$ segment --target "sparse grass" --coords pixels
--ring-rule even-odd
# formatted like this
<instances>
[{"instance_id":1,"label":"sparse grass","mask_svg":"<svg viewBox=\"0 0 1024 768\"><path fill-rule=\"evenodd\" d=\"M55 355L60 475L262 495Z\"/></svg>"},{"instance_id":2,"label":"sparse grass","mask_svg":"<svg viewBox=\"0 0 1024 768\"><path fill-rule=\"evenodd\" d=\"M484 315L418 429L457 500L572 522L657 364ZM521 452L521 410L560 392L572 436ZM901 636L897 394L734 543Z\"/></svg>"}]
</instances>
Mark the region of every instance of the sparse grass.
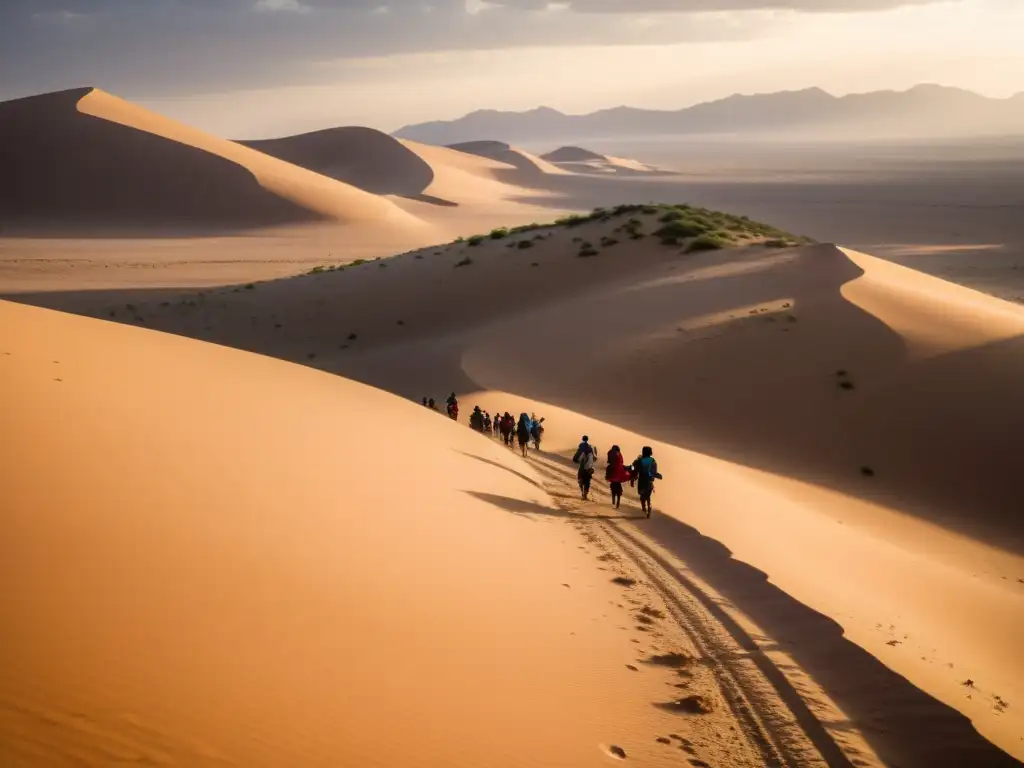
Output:
<instances>
[{"instance_id":1,"label":"sparse grass","mask_svg":"<svg viewBox=\"0 0 1024 768\"><path fill-rule=\"evenodd\" d=\"M496 240L506 238L509 234L509 229L504 227L500 227L492 230L489 234L490 239Z\"/></svg>"},{"instance_id":2,"label":"sparse grass","mask_svg":"<svg viewBox=\"0 0 1024 768\"><path fill-rule=\"evenodd\" d=\"M704 234L693 239L686 247L686 252L691 253L705 251L716 250L728 247L731 243L727 240L710 234Z\"/></svg>"},{"instance_id":3,"label":"sparse grass","mask_svg":"<svg viewBox=\"0 0 1024 768\"><path fill-rule=\"evenodd\" d=\"M474 261L468 255L454 264L454 267L457 268L471 265Z\"/></svg>"},{"instance_id":4,"label":"sparse grass","mask_svg":"<svg viewBox=\"0 0 1024 768\"><path fill-rule=\"evenodd\" d=\"M665 224L654 232L655 236L659 237L663 244L678 244L678 240L697 237L705 234L709 228L696 220L679 218Z\"/></svg>"},{"instance_id":5,"label":"sparse grass","mask_svg":"<svg viewBox=\"0 0 1024 768\"><path fill-rule=\"evenodd\" d=\"M517 242L516 247L519 249L528 249L533 247L533 240L522 240Z\"/></svg>"},{"instance_id":6,"label":"sparse grass","mask_svg":"<svg viewBox=\"0 0 1024 768\"><path fill-rule=\"evenodd\" d=\"M473 235L466 240L467 245L474 247L480 245L484 241L485 237L482 235Z\"/></svg>"}]
</instances>

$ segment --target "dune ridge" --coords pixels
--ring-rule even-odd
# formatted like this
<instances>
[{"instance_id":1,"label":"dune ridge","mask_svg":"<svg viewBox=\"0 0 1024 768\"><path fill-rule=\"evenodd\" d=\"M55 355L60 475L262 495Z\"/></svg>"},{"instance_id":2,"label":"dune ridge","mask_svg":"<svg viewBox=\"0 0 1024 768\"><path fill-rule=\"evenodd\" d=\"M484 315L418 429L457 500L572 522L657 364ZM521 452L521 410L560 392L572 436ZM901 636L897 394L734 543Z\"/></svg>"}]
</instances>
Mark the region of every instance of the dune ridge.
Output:
<instances>
[{"instance_id":1,"label":"dune ridge","mask_svg":"<svg viewBox=\"0 0 1024 768\"><path fill-rule=\"evenodd\" d=\"M195 225L210 228L255 227L322 220L414 229L426 226L389 201L176 122L92 87L10 101L0 105L0 142L5 179L0 188L8 231L26 228L44 232L72 224L85 231L119 226L144 231L147 227Z\"/></svg>"}]
</instances>

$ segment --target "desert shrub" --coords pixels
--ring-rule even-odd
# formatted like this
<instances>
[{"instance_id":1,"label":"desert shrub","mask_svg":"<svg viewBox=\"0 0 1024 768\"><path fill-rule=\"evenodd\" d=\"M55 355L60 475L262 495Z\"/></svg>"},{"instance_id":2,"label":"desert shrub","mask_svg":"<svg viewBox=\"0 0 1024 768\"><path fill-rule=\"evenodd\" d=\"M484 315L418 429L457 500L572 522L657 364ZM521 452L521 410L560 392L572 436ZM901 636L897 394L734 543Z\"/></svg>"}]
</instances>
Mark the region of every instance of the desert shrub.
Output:
<instances>
[{"instance_id":1,"label":"desert shrub","mask_svg":"<svg viewBox=\"0 0 1024 768\"><path fill-rule=\"evenodd\" d=\"M690 219L679 219L668 223L656 230L654 234L662 239L662 241L684 239L705 234L709 228L702 224Z\"/></svg>"},{"instance_id":2,"label":"desert shrub","mask_svg":"<svg viewBox=\"0 0 1024 768\"><path fill-rule=\"evenodd\" d=\"M465 238L461 236L457 237L454 241L455 244L461 244L465 242Z\"/></svg>"},{"instance_id":3,"label":"desert shrub","mask_svg":"<svg viewBox=\"0 0 1024 768\"><path fill-rule=\"evenodd\" d=\"M492 230L489 234L489 237L494 240L501 239L509 235L509 231L508 228L503 227Z\"/></svg>"},{"instance_id":4,"label":"desert shrub","mask_svg":"<svg viewBox=\"0 0 1024 768\"><path fill-rule=\"evenodd\" d=\"M485 239L483 235L473 235L467 239L467 245L472 246L477 246L481 244Z\"/></svg>"},{"instance_id":5,"label":"desert shrub","mask_svg":"<svg viewBox=\"0 0 1024 768\"><path fill-rule=\"evenodd\" d=\"M659 222L666 223L678 220L684 218L685 215L683 211L676 209L672 209L667 211L659 217Z\"/></svg>"},{"instance_id":6,"label":"desert shrub","mask_svg":"<svg viewBox=\"0 0 1024 768\"><path fill-rule=\"evenodd\" d=\"M770 239L763 242L763 246L767 248L787 248L792 246L792 243L784 239L774 238L775 239Z\"/></svg>"},{"instance_id":7,"label":"desert shrub","mask_svg":"<svg viewBox=\"0 0 1024 768\"><path fill-rule=\"evenodd\" d=\"M366 259L357 259L352 262L349 266L358 266L366 263Z\"/></svg>"},{"instance_id":8,"label":"desert shrub","mask_svg":"<svg viewBox=\"0 0 1024 768\"><path fill-rule=\"evenodd\" d=\"M455 263L454 266L456 268L467 266L472 264L473 260L468 256L467 256Z\"/></svg>"},{"instance_id":9,"label":"desert shrub","mask_svg":"<svg viewBox=\"0 0 1024 768\"><path fill-rule=\"evenodd\" d=\"M582 216L575 214L570 215L556 220L555 224L559 226L572 227L578 226L583 224L590 220L590 217L586 216Z\"/></svg>"},{"instance_id":10,"label":"desert shrub","mask_svg":"<svg viewBox=\"0 0 1024 768\"><path fill-rule=\"evenodd\" d=\"M659 207L655 205L651 204L645 204L640 207L640 212L646 215L653 215L659 212Z\"/></svg>"},{"instance_id":11,"label":"desert shrub","mask_svg":"<svg viewBox=\"0 0 1024 768\"><path fill-rule=\"evenodd\" d=\"M601 238L600 243L602 246L607 247L615 245L619 242L617 239L605 236Z\"/></svg>"},{"instance_id":12,"label":"desert shrub","mask_svg":"<svg viewBox=\"0 0 1024 768\"><path fill-rule=\"evenodd\" d=\"M529 240L522 240L517 243L516 247L519 249L527 249L533 247L533 241Z\"/></svg>"},{"instance_id":13,"label":"desert shrub","mask_svg":"<svg viewBox=\"0 0 1024 768\"><path fill-rule=\"evenodd\" d=\"M589 244L584 244L581 248L577 255L584 258L598 255L599 252Z\"/></svg>"},{"instance_id":14,"label":"desert shrub","mask_svg":"<svg viewBox=\"0 0 1024 768\"><path fill-rule=\"evenodd\" d=\"M686 253L721 249L727 247L729 243L721 239L708 234L704 234L694 238L687 246Z\"/></svg>"}]
</instances>

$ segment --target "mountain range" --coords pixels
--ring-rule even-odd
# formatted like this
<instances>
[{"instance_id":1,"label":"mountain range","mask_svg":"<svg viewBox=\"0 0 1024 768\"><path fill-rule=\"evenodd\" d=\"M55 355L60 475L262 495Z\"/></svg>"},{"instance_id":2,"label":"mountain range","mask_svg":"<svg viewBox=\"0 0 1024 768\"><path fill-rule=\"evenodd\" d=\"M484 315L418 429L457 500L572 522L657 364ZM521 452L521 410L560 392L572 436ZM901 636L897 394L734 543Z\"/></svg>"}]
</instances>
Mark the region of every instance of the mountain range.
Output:
<instances>
[{"instance_id":1,"label":"mountain range","mask_svg":"<svg viewBox=\"0 0 1024 768\"><path fill-rule=\"evenodd\" d=\"M498 140L512 142L542 142L683 135L754 135L809 134L825 137L908 137L978 135L1024 135L1024 91L1006 99L990 98L966 90L924 83L905 91L880 91L836 97L819 88L754 95L736 95L673 111L642 109L622 106L574 116L545 106L522 112L478 110L452 121L436 121L404 126L392 135L435 145L481 140Z\"/></svg>"}]
</instances>

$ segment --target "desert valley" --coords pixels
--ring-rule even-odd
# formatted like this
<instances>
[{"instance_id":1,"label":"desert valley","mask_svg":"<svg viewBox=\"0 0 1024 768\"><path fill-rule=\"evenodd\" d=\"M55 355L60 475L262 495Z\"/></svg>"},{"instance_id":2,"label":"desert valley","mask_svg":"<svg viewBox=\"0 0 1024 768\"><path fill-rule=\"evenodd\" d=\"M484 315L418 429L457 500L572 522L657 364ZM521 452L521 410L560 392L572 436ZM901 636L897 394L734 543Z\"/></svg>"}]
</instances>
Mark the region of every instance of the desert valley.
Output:
<instances>
[{"instance_id":1,"label":"desert valley","mask_svg":"<svg viewBox=\"0 0 1024 768\"><path fill-rule=\"evenodd\" d=\"M504 113L384 131L353 125L260 139L218 136L93 87L0 102L0 432L3 436L0 532L0 764L7 766L594 766L623 761L647 766L1010 767L1024 762L1024 498L1020 477L1024 464L1024 138L1015 138L1020 97L983 112L1007 135L809 139L781 124L767 97L691 114L693 135L611 127ZM609 504L603 454L617 443L628 461L650 445L661 471L648 520L630 487L620 509ZM544 444L523 455L467 425L472 407L544 417ZM600 463L592 499L581 500L572 456L586 434ZM462 408L455 422L420 403L452 392ZM814 95L832 122L853 120L848 109ZM766 129L725 134L735 117ZM915 105L957 95L912 92Z\"/></svg>"}]
</instances>

